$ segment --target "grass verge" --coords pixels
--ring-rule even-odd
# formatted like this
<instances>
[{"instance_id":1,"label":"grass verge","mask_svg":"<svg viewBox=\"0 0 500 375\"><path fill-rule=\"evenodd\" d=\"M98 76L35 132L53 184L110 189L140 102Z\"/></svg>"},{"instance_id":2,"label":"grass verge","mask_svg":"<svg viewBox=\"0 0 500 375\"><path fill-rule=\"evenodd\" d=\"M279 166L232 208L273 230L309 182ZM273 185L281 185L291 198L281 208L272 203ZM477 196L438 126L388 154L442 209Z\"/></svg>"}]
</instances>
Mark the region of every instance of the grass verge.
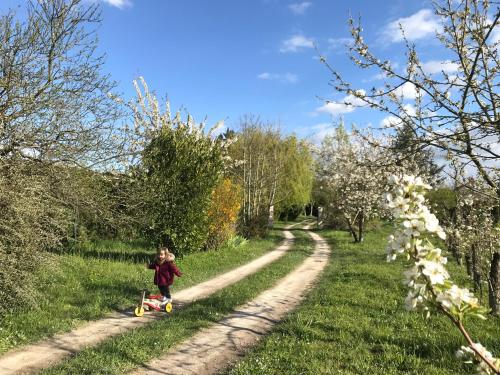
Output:
<instances>
[{"instance_id":1,"label":"grass verge","mask_svg":"<svg viewBox=\"0 0 500 375\"><path fill-rule=\"evenodd\" d=\"M141 289L146 288L154 290L152 270L145 269L144 263L154 257L154 250L139 246L132 246L118 242L103 241L90 247L79 249L78 254L46 254L52 258L47 268L41 270L34 277L40 298L36 302L37 308L28 310L18 309L0 319L0 354L18 346L34 342L60 332L69 331L86 321L99 319L113 310L122 310L135 304ZM282 239L281 231L272 230L267 238L249 241L239 246L227 246L215 251L192 254L176 261L179 267L186 276L177 279L172 292L191 286L248 262L275 248Z\"/></svg>"},{"instance_id":2,"label":"grass verge","mask_svg":"<svg viewBox=\"0 0 500 375\"><path fill-rule=\"evenodd\" d=\"M406 263L403 259L390 264L385 261L385 245L388 228L376 233L368 233L364 244L354 244L345 232L324 231L318 232L328 240L332 248L331 260L317 288L311 293L303 304L281 324L254 350L240 363L228 371L227 375L256 374L397 374L469 374L474 372L474 368L457 360L454 355L455 351L465 343L457 329L443 316L434 316L427 320L420 314L408 312L404 309L404 301L407 291L402 282ZM486 321L472 320L465 323L473 337L486 346L495 356L500 356L500 318L491 317ZM467 278L463 270L450 263L448 268L454 280L462 286L467 285Z\"/></svg>"},{"instance_id":3,"label":"grass verge","mask_svg":"<svg viewBox=\"0 0 500 375\"><path fill-rule=\"evenodd\" d=\"M212 296L189 305L160 320L121 335L111 338L99 346L87 349L79 353L75 357L62 362L59 366L43 371L42 374L122 374L131 369L139 366L160 355L176 344L196 333L200 329L219 320L238 306L255 297L264 290L270 287L279 279L286 275L308 256L312 253L313 245L307 234L301 231L295 231L296 239L294 245L283 257L264 268L257 273L217 293Z\"/></svg>"}]
</instances>

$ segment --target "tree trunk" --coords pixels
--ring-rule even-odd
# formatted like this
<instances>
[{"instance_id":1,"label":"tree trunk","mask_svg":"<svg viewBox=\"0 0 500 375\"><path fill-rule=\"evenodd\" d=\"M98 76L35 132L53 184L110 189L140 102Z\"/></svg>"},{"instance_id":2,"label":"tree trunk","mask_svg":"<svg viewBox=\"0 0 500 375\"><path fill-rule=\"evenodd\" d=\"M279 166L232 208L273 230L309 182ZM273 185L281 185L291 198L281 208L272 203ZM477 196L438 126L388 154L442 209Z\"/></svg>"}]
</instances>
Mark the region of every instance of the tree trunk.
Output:
<instances>
[{"instance_id":1,"label":"tree trunk","mask_svg":"<svg viewBox=\"0 0 500 375\"><path fill-rule=\"evenodd\" d=\"M500 315L500 252L494 252L491 262L488 287L489 285L489 305L492 310L492 313L496 315Z\"/></svg>"},{"instance_id":2,"label":"tree trunk","mask_svg":"<svg viewBox=\"0 0 500 375\"><path fill-rule=\"evenodd\" d=\"M497 199L497 203L493 208L493 220L494 224L496 224L500 222L500 188L498 188L497 190L496 188Z\"/></svg>"},{"instance_id":3,"label":"tree trunk","mask_svg":"<svg viewBox=\"0 0 500 375\"><path fill-rule=\"evenodd\" d=\"M345 216L350 232L354 239L355 244L356 243L359 242L358 237L356 231L353 226L353 224L348 216Z\"/></svg>"},{"instance_id":4,"label":"tree trunk","mask_svg":"<svg viewBox=\"0 0 500 375\"><path fill-rule=\"evenodd\" d=\"M468 254L465 255L466 268L468 276L472 278L473 275L472 266L471 256L469 252Z\"/></svg>"},{"instance_id":5,"label":"tree trunk","mask_svg":"<svg viewBox=\"0 0 500 375\"><path fill-rule=\"evenodd\" d=\"M477 292L479 291L482 295L481 278L479 267L479 258L477 250L477 245L473 243L472 248L472 275L474 286L474 291Z\"/></svg>"},{"instance_id":6,"label":"tree trunk","mask_svg":"<svg viewBox=\"0 0 500 375\"><path fill-rule=\"evenodd\" d=\"M274 223L274 205L270 205L269 208L268 213L269 211L268 218L268 224L267 222L268 228L272 228Z\"/></svg>"},{"instance_id":7,"label":"tree trunk","mask_svg":"<svg viewBox=\"0 0 500 375\"><path fill-rule=\"evenodd\" d=\"M455 259L457 263L457 264L462 265L462 260L458 246L457 242L454 236L453 235L449 235L450 238L448 242L447 246L450 251Z\"/></svg>"},{"instance_id":8,"label":"tree trunk","mask_svg":"<svg viewBox=\"0 0 500 375\"><path fill-rule=\"evenodd\" d=\"M356 242L362 242L364 239L363 233L364 227L364 215L363 211L361 211L358 218L358 237L359 241Z\"/></svg>"}]
</instances>

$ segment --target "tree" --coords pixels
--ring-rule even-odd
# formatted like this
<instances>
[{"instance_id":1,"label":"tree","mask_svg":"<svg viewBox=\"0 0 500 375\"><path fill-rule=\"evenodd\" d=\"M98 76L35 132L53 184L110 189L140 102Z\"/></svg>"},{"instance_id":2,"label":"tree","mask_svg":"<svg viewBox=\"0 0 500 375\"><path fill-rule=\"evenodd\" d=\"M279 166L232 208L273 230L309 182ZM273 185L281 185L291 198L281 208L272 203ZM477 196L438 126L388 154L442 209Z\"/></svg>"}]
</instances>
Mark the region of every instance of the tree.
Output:
<instances>
[{"instance_id":1,"label":"tree","mask_svg":"<svg viewBox=\"0 0 500 375\"><path fill-rule=\"evenodd\" d=\"M96 194L79 195L84 189L78 184L72 186L78 189L71 191L69 182L83 170L74 167L101 166L121 151L113 136L113 122L120 113L117 104L107 95L116 85L102 72L103 58L95 55L97 45L95 32L90 27L100 22L98 5L80 0L29 0L25 21L20 21L12 11L0 16L0 204L2 214L0 220L0 313L18 304L34 301L29 275L42 263L42 251L57 248L71 235L68 230L75 221L76 209L84 200L87 205L91 199L97 206ZM68 202L69 197L77 199Z\"/></svg>"},{"instance_id":2,"label":"tree","mask_svg":"<svg viewBox=\"0 0 500 375\"><path fill-rule=\"evenodd\" d=\"M143 231L153 245L166 245L179 255L183 255L201 250L209 235L208 214L213 190L217 185L224 169L227 141L220 137L212 138L212 133L220 123L205 133L204 124L197 124L192 116L188 115L186 120L182 119L179 112L172 118L168 101L164 111L159 107L157 97L149 91L145 81L141 77L142 89L134 82L137 92L137 103L128 103L134 114L135 137L131 143L131 162L135 162L135 152L140 154L132 170L139 181L142 203L139 211L142 215Z\"/></svg>"},{"instance_id":3,"label":"tree","mask_svg":"<svg viewBox=\"0 0 500 375\"><path fill-rule=\"evenodd\" d=\"M302 207L309 201L312 184L312 161L308 146L303 142L298 141L295 136L283 137L277 129L271 124L265 125L256 117L248 116L241 120L241 128L237 137L237 141L230 147L230 152L236 163L231 172L234 179L242 188L243 198L239 229L244 235L253 236L262 235L272 223L275 214L294 205Z\"/></svg>"},{"instance_id":4,"label":"tree","mask_svg":"<svg viewBox=\"0 0 500 375\"><path fill-rule=\"evenodd\" d=\"M17 21L13 12L0 17L0 157L5 158L15 157L48 162L61 162L89 166L103 161L116 154L117 146L113 138L114 120L120 115L119 106L107 95L115 88L115 83L102 73L103 57L95 55L97 40L95 32L89 28L100 21L98 4L87 3L83 6L83 0L40 0L28 2L27 20L22 23Z\"/></svg>"},{"instance_id":5,"label":"tree","mask_svg":"<svg viewBox=\"0 0 500 375\"><path fill-rule=\"evenodd\" d=\"M211 197L210 206L208 210L208 236L204 247L207 249L216 249L221 245L232 237L235 233L237 221L241 203L241 188L235 184L228 178L222 178L213 191Z\"/></svg>"},{"instance_id":6,"label":"tree","mask_svg":"<svg viewBox=\"0 0 500 375\"><path fill-rule=\"evenodd\" d=\"M361 25L350 19L350 27L354 42L350 49L352 60L362 69L376 68L386 79L383 88L373 88L369 91L354 88L322 58L332 73L334 88L355 98L353 105L360 101L365 106L375 108L391 115L389 126L393 128L404 124L411 130L420 149L431 148L439 149L474 167L485 182L495 191L496 197L500 201L500 179L498 173L498 162L500 155L494 146L500 140L499 93L499 53L500 40L495 40L494 35L499 25L500 11L497 4L493 10L489 1L469 0L458 2L448 0L434 4L436 15L440 17L443 26L437 37L446 51L453 57L447 62L457 69L451 74L443 71L433 74L428 73L419 58L415 45L410 44L405 37L407 62L405 71L401 72L388 60L379 59L371 50L363 38ZM415 102L412 106L405 102L404 92L407 88L415 91ZM500 202L495 209L496 222L500 219Z\"/></svg>"},{"instance_id":7,"label":"tree","mask_svg":"<svg viewBox=\"0 0 500 375\"><path fill-rule=\"evenodd\" d=\"M292 135L283 140L284 154L285 159L284 170L279 186L278 198L276 203L278 208L278 212L288 219L290 212L296 217L302 213L306 204L310 203L314 173L312 156L309 145L303 141L298 140L295 136Z\"/></svg>"},{"instance_id":8,"label":"tree","mask_svg":"<svg viewBox=\"0 0 500 375\"><path fill-rule=\"evenodd\" d=\"M408 173L423 174L430 177L433 184L436 184L443 181L439 174L443 171L443 167L436 166L434 153L429 149L424 147L420 144L411 127L404 122L400 127L398 127L389 148L393 153L395 157L395 162L398 166L413 164L416 168L412 171L408 171Z\"/></svg>"},{"instance_id":9,"label":"tree","mask_svg":"<svg viewBox=\"0 0 500 375\"><path fill-rule=\"evenodd\" d=\"M341 121L332 136L327 136L322 143L318 157L318 178L328 195L327 213L335 217L337 212L341 213L355 242L359 242L363 240L365 224L371 218L377 215L385 185L387 170L372 162L381 159L380 150L358 139L351 140Z\"/></svg>"},{"instance_id":10,"label":"tree","mask_svg":"<svg viewBox=\"0 0 500 375\"><path fill-rule=\"evenodd\" d=\"M284 160L282 156L281 135L272 125L264 125L258 117L246 116L241 121L237 140L230 148L230 152L233 159L239 161L231 171L234 180L242 187L243 199L239 224L239 232L247 236L260 236L266 233L270 210L274 208L281 175L283 171Z\"/></svg>"}]
</instances>

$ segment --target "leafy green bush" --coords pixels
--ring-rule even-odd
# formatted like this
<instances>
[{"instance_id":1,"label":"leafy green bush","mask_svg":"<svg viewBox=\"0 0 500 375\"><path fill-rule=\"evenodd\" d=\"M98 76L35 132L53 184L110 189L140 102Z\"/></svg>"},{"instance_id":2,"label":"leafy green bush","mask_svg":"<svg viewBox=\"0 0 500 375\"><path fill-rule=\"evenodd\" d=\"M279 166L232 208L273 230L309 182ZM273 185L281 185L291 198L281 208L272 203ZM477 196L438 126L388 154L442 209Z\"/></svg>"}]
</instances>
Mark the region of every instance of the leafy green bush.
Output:
<instances>
[{"instance_id":1,"label":"leafy green bush","mask_svg":"<svg viewBox=\"0 0 500 375\"><path fill-rule=\"evenodd\" d=\"M209 233L208 226L208 212L212 192L217 184L223 169L223 151L219 140L212 140L209 136L205 136L200 130L187 124L180 123L176 126L163 126L156 136L144 150L141 168L141 181L143 186L145 234L150 241L156 245L162 244L170 247L178 256L200 250L207 239Z\"/></svg>"}]
</instances>

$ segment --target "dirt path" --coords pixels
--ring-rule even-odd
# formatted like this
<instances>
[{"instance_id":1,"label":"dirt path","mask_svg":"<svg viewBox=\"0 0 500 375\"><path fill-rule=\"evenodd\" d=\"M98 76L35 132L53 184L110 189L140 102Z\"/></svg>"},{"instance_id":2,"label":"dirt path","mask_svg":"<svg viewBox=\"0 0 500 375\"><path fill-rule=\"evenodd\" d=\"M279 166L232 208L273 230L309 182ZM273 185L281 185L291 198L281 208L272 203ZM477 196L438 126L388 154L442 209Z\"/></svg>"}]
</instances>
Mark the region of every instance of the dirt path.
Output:
<instances>
[{"instance_id":1,"label":"dirt path","mask_svg":"<svg viewBox=\"0 0 500 375\"><path fill-rule=\"evenodd\" d=\"M202 330L194 336L175 347L164 356L154 360L145 366L133 372L134 375L151 374L194 374L205 375L217 373L239 359L247 349L256 344L257 341L270 331L274 324L282 320L287 313L298 305L326 265L329 257L330 251L326 241L316 234L309 232L316 244L314 254L307 259L297 268L280 281L276 286L262 293L255 299L236 309L236 311L221 321L208 328Z\"/></svg>"},{"instance_id":2,"label":"dirt path","mask_svg":"<svg viewBox=\"0 0 500 375\"><path fill-rule=\"evenodd\" d=\"M4 375L19 374L31 374L55 365L66 357L73 355L88 347L96 345L112 336L117 335L131 329L147 324L153 320L163 318L164 314L147 314L140 318L135 318L131 310L123 313L117 312L97 321L91 322L70 332L57 335L47 340L19 348L0 356L0 374ZM283 256L293 243L294 235L286 229L284 232L285 240L274 250L258 258L253 261L205 282L196 285L173 294L174 308L199 299L205 298L218 291L254 273L263 267ZM297 224L285 228L289 229Z\"/></svg>"}]
</instances>

